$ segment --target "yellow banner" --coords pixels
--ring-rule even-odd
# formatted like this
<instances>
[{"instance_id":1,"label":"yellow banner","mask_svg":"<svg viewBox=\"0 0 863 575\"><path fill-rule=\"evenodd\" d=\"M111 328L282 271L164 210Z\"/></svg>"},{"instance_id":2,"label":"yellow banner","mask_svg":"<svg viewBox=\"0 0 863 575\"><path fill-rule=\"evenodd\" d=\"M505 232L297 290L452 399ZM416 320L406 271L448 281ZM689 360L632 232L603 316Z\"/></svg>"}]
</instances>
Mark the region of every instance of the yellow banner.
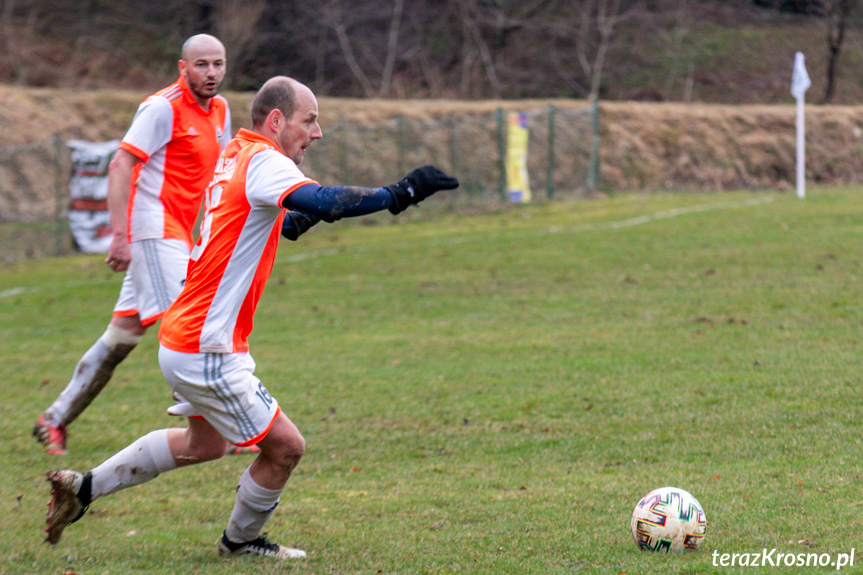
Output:
<instances>
[{"instance_id":1,"label":"yellow banner","mask_svg":"<svg viewBox=\"0 0 863 575\"><path fill-rule=\"evenodd\" d=\"M528 180L527 157L528 140L529 136L527 114L510 111L508 119L508 132L506 165L507 191L511 200L517 203L528 202L532 199Z\"/></svg>"}]
</instances>

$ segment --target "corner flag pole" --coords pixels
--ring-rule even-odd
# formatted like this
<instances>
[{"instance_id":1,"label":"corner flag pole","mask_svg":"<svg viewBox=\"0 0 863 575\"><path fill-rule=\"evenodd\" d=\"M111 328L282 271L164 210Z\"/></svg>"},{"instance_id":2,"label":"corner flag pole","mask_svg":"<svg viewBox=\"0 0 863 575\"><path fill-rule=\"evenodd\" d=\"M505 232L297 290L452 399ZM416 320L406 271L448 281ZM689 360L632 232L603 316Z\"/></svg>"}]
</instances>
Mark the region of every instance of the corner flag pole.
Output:
<instances>
[{"instance_id":1,"label":"corner flag pole","mask_svg":"<svg viewBox=\"0 0 863 575\"><path fill-rule=\"evenodd\" d=\"M804 107L805 93L812 84L805 67L804 56L802 52L797 52L795 56L791 87L791 93L795 97L797 106L796 127L797 138L796 157L796 172L797 194L799 198L805 198L805 114Z\"/></svg>"},{"instance_id":2,"label":"corner flag pole","mask_svg":"<svg viewBox=\"0 0 863 575\"><path fill-rule=\"evenodd\" d=\"M797 195L800 199L805 197L805 121L804 98L801 97L796 100L796 134L797 138L796 151L796 183Z\"/></svg>"}]
</instances>

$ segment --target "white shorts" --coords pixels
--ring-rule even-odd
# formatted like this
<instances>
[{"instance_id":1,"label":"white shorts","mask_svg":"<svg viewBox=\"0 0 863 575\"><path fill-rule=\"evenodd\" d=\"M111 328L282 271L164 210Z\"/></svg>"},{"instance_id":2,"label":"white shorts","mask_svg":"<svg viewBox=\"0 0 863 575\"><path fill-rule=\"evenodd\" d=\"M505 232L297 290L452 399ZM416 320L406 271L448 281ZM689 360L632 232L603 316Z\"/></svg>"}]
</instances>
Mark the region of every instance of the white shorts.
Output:
<instances>
[{"instance_id":1,"label":"white shorts","mask_svg":"<svg viewBox=\"0 0 863 575\"><path fill-rule=\"evenodd\" d=\"M254 374L255 363L249 353L182 353L160 346L158 358L163 374L175 393L186 403L168 409L169 413L186 415L190 417L201 416L216 429L231 443L241 446L253 445L266 436L281 411L278 403Z\"/></svg>"},{"instance_id":2,"label":"white shorts","mask_svg":"<svg viewBox=\"0 0 863 575\"><path fill-rule=\"evenodd\" d=\"M133 242L129 244L132 260L124 278L119 297L113 312L113 316L133 316L138 314L142 325L147 326L154 324L164 313L179 294L185 282L190 253L186 243L182 240L172 239L151 239Z\"/></svg>"}]
</instances>

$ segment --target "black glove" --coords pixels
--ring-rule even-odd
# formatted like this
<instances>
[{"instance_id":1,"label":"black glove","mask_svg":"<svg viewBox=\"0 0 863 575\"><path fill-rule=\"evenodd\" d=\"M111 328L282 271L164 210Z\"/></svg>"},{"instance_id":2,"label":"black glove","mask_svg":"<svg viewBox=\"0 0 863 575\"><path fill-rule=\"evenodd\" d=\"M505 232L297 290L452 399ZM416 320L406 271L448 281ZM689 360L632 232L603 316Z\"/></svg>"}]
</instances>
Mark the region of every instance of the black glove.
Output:
<instances>
[{"instance_id":1,"label":"black glove","mask_svg":"<svg viewBox=\"0 0 863 575\"><path fill-rule=\"evenodd\" d=\"M391 213L397 214L403 211L412 204L416 204L440 190L455 189L460 185L457 179L432 166L425 166L416 169L407 174L403 179L396 184L384 187L393 195L392 205L388 208Z\"/></svg>"},{"instance_id":2,"label":"black glove","mask_svg":"<svg viewBox=\"0 0 863 575\"><path fill-rule=\"evenodd\" d=\"M288 210L283 221L281 233L287 240L295 241L305 232L320 221L320 217L294 210Z\"/></svg>"}]
</instances>

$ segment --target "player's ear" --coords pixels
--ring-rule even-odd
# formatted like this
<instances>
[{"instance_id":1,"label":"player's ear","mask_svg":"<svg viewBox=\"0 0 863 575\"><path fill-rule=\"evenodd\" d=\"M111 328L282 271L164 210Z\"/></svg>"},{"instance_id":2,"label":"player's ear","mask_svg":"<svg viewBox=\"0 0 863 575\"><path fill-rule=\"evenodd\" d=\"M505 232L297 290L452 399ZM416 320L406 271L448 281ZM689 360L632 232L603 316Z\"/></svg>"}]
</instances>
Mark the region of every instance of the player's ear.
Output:
<instances>
[{"instance_id":1,"label":"player's ear","mask_svg":"<svg viewBox=\"0 0 863 575\"><path fill-rule=\"evenodd\" d=\"M277 132L282 125L285 121L285 118L281 111L277 108L275 108L268 113L265 124L274 132Z\"/></svg>"},{"instance_id":2,"label":"player's ear","mask_svg":"<svg viewBox=\"0 0 863 575\"><path fill-rule=\"evenodd\" d=\"M182 59L178 60L178 70L180 75L183 76L185 73L186 65L185 60Z\"/></svg>"}]
</instances>

